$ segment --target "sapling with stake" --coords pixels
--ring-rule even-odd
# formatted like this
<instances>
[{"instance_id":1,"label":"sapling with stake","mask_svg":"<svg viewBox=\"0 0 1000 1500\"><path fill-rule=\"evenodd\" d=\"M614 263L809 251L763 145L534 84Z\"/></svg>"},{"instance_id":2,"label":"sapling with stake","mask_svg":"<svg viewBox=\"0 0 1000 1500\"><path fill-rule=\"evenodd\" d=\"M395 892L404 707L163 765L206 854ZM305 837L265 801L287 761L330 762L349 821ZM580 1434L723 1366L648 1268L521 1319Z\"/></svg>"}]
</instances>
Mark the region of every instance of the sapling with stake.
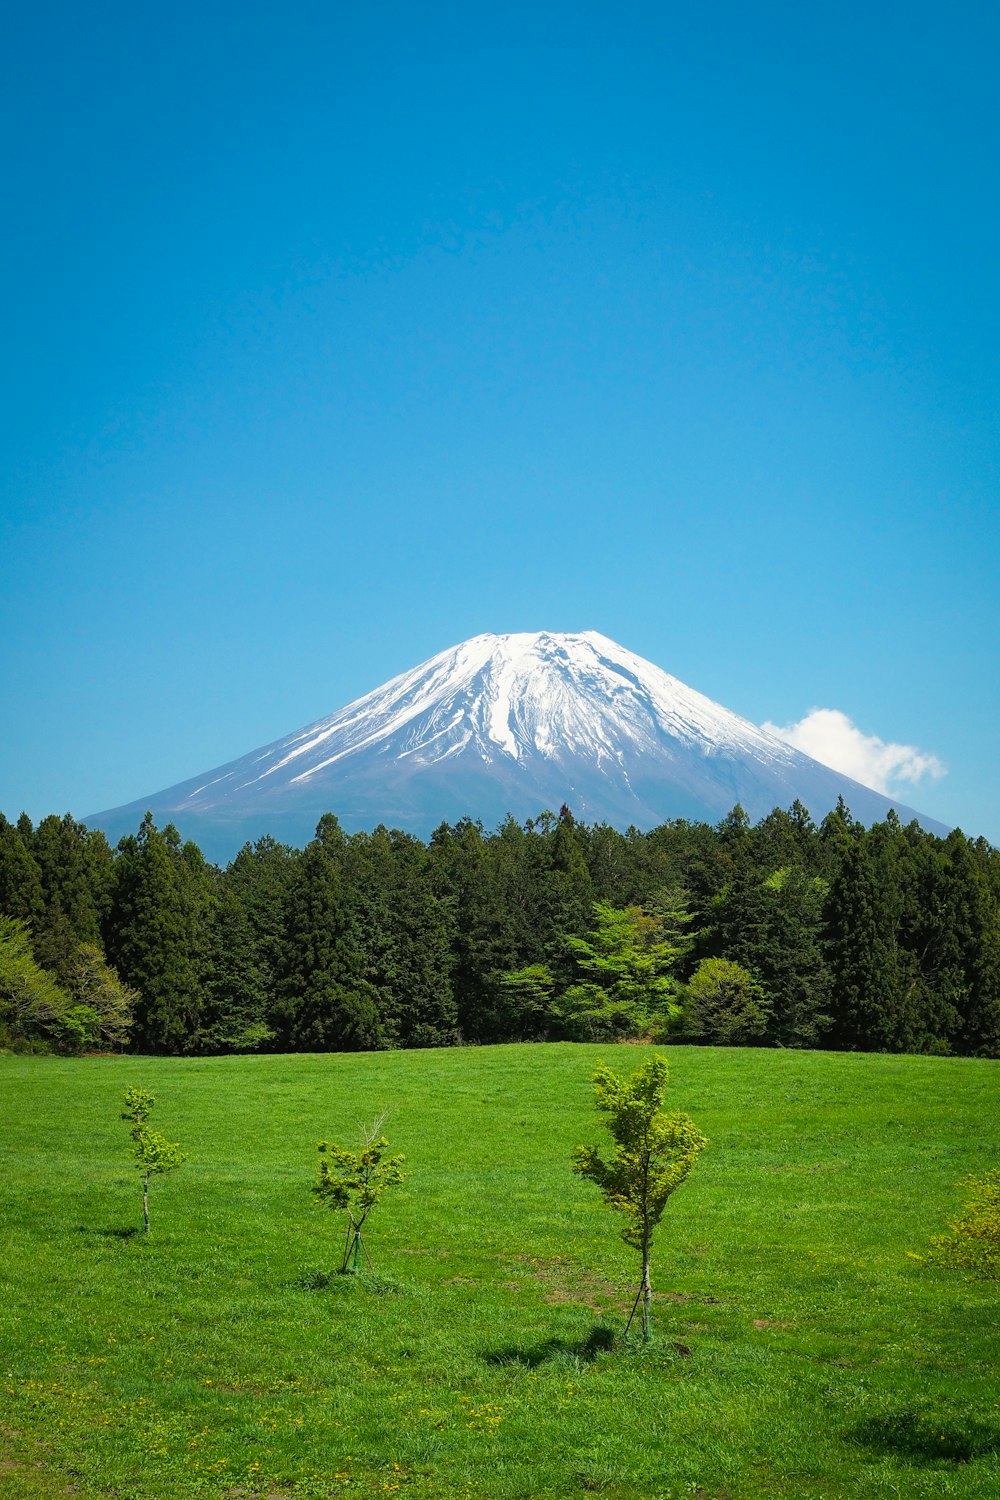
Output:
<instances>
[{"instance_id":1,"label":"sapling with stake","mask_svg":"<svg viewBox=\"0 0 1000 1500\"><path fill-rule=\"evenodd\" d=\"M368 1256L367 1248L363 1244L361 1231L371 1211L380 1202L386 1190L406 1180L401 1168L405 1156L386 1156L390 1142L380 1133L386 1117L384 1113L369 1126L360 1126L365 1144L356 1152L334 1143L319 1141L318 1148L321 1158L318 1169L318 1179L311 1191L332 1210L347 1210L348 1224L341 1274L358 1271L362 1251Z\"/></svg>"},{"instance_id":2,"label":"sapling with stake","mask_svg":"<svg viewBox=\"0 0 1000 1500\"><path fill-rule=\"evenodd\" d=\"M148 1122L155 1099L153 1095L141 1088L133 1087L125 1090L124 1107L120 1117L130 1125L131 1150L135 1166L142 1175L144 1232L148 1235L150 1231L149 1204L149 1181L152 1176L170 1173L187 1159L178 1146L150 1128Z\"/></svg>"}]
</instances>

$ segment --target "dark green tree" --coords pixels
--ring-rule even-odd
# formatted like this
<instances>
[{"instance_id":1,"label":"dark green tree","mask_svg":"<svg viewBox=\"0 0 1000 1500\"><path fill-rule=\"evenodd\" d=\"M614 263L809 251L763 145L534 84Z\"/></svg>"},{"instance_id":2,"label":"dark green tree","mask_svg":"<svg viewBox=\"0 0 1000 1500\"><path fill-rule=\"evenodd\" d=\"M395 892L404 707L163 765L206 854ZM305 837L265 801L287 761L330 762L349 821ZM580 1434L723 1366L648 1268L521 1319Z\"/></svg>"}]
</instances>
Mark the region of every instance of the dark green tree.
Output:
<instances>
[{"instance_id":1,"label":"dark green tree","mask_svg":"<svg viewBox=\"0 0 1000 1500\"><path fill-rule=\"evenodd\" d=\"M182 845L171 824L161 833L148 812L137 834L123 839L118 847L110 913L106 930L106 953L123 981L138 992L133 1041L138 1050L158 1053L181 1053L193 1050L198 1043L208 949L208 936L213 898L209 873L195 845Z\"/></svg>"},{"instance_id":2,"label":"dark green tree","mask_svg":"<svg viewBox=\"0 0 1000 1500\"><path fill-rule=\"evenodd\" d=\"M326 814L318 823L316 835L298 864L289 897L284 970L271 1022L284 1045L293 1050L368 1050L382 1046L383 1039L374 986L365 974L364 957L343 885L344 836L334 815Z\"/></svg>"},{"instance_id":3,"label":"dark green tree","mask_svg":"<svg viewBox=\"0 0 1000 1500\"><path fill-rule=\"evenodd\" d=\"M65 984L79 943L100 947L103 923L108 913L113 875L111 850L102 831L90 830L67 814L63 817L49 816L41 820L32 839L32 849L39 871L43 903L42 911L33 924L33 942L38 960Z\"/></svg>"},{"instance_id":4,"label":"dark green tree","mask_svg":"<svg viewBox=\"0 0 1000 1500\"><path fill-rule=\"evenodd\" d=\"M223 877L212 912L208 935L208 963L201 1005L198 1050L209 1053L250 1053L266 1048L276 1035L266 1019L272 992L272 975L266 964L239 886Z\"/></svg>"},{"instance_id":5,"label":"dark green tree","mask_svg":"<svg viewBox=\"0 0 1000 1500\"><path fill-rule=\"evenodd\" d=\"M33 826L25 814L15 826L0 813L0 914L17 919L33 925L43 917L45 904L40 871L33 850Z\"/></svg>"},{"instance_id":6,"label":"dark green tree","mask_svg":"<svg viewBox=\"0 0 1000 1500\"><path fill-rule=\"evenodd\" d=\"M900 968L897 958L893 905L895 893L884 886L862 831L852 838L830 890L827 906L829 968L831 973L832 1041L838 1047L857 1050L892 1051L901 1049L900 1025L903 1012Z\"/></svg>"},{"instance_id":7,"label":"dark green tree","mask_svg":"<svg viewBox=\"0 0 1000 1500\"><path fill-rule=\"evenodd\" d=\"M545 926L538 913L538 861L535 856L535 836L508 818L494 837L486 838L481 827L467 819L454 826L443 825L434 832L429 853L429 875L446 924L453 961L452 982L460 1035L467 1041L494 1042L521 1039L519 1010L511 1006L503 985L503 975L545 954Z\"/></svg>"}]
</instances>

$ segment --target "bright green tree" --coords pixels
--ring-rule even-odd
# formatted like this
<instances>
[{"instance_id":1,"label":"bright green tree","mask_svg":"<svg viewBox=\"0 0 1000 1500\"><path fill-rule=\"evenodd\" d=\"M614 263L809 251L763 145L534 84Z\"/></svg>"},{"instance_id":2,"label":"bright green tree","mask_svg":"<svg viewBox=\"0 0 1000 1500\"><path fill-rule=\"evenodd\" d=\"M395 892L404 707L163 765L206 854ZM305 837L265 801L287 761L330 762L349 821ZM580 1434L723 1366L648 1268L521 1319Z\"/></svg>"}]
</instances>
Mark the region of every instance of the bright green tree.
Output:
<instances>
[{"instance_id":1,"label":"bright green tree","mask_svg":"<svg viewBox=\"0 0 1000 1500\"><path fill-rule=\"evenodd\" d=\"M178 1146L150 1128L148 1121L155 1100L153 1095L141 1088L133 1087L125 1091L124 1106L121 1116L130 1126L131 1150L135 1166L142 1175L144 1232L149 1235L150 1227L148 1199L150 1178L155 1175L162 1175L177 1169L186 1159Z\"/></svg>"},{"instance_id":2,"label":"bright green tree","mask_svg":"<svg viewBox=\"0 0 1000 1500\"><path fill-rule=\"evenodd\" d=\"M61 1028L62 1019L73 1003L53 977L35 962L28 926L20 920L0 915L0 1046L13 1045L31 1050L39 1042L45 1049L53 1039L59 1044L64 1040Z\"/></svg>"},{"instance_id":3,"label":"bright green tree","mask_svg":"<svg viewBox=\"0 0 1000 1500\"><path fill-rule=\"evenodd\" d=\"M122 981L106 961L99 947L89 943L79 943L68 960L67 990L75 1004L63 1023L75 1021L81 1031L80 1048L100 1046L124 1048L129 1039L138 994Z\"/></svg>"},{"instance_id":4,"label":"bright green tree","mask_svg":"<svg viewBox=\"0 0 1000 1500\"><path fill-rule=\"evenodd\" d=\"M388 1189L406 1180L402 1169L403 1155L388 1156L389 1142L380 1132L385 1118L384 1114L369 1127L363 1127L364 1144L358 1152L334 1143L320 1141L317 1148L321 1158L318 1169L318 1179L311 1189L318 1199L332 1210L348 1212L348 1225L341 1273L359 1269L362 1246L362 1229L372 1209L376 1207Z\"/></svg>"},{"instance_id":5,"label":"bright green tree","mask_svg":"<svg viewBox=\"0 0 1000 1500\"><path fill-rule=\"evenodd\" d=\"M658 1034L679 1016L678 985L671 972L678 953L678 944L667 930L664 915L634 906L619 909L598 901L593 906L594 926L584 939L569 935L565 941L573 956L579 976L557 1003L567 1036L577 1041Z\"/></svg>"},{"instance_id":6,"label":"bright green tree","mask_svg":"<svg viewBox=\"0 0 1000 1500\"><path fill-rule=\"evenodd\" d=\"M592 1077L598 1110L605 1114L616 1148L610 1160L605 1160L594 1146L578 1146L573 1153L573 1170L597 1185L609 1207L625 1216L627 1223L621 1234L626 1243L640 1250L643 1273L635 1303L642 1302L642 1327L645 1340L651 1338L651 1303L650 1254L654 1234L671 1195L685 1179L708 1141L686 1114L664 1111L663 1104L669 1069L665 1059L655 1054L628 1078L622 1078L600 1062Z\"/></svg>"}]
</instances>

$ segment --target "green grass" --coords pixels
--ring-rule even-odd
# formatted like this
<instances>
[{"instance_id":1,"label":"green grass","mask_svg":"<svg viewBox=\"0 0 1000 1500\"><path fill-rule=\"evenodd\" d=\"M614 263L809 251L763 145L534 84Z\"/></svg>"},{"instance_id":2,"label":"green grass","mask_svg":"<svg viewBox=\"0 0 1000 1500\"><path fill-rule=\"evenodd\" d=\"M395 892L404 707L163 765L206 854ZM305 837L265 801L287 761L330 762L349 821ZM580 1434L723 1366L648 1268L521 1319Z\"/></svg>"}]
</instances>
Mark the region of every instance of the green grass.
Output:
<instances>
[{"instance_id":1,"label":"green grass","mask_svg":"<svg viewBox=\"0 0 1000 1500\"><path fill-rule=\"evenodd\" d=\"M637 1049L559 1045L342 1056L186 1060L0 1058L0 1161L4 1235L0 1297L0 1495L4 1500L195 1497L474 1496L497 1500L574 1496L697 1497L996 1496L1000 1491L999 1287L913 1260L960 1202L959 1179L1000 1162L1000 1068L982 1061L674 1048L669 1103L690 1113L712 1143L666 1212L654 1249L656 1339L649 1347L622 1335L639 1268L596 1192L569 1171L571 1147L600 1137L588 1078L599 1055L624 1072L642 1060ZM340 1219L311 1203L318 1138L355 1140L357 1122L391 1108L386 1131L412 1173L369 1221L374 1271L356 1279L332 1276L343 1239ZM151 1184L152 1236L142 1238L138 1175L129 1166L120 1098L131 1083L157 1093L153 1125L190 1155L180 1172Z\"/></svg>"}]
</instances>

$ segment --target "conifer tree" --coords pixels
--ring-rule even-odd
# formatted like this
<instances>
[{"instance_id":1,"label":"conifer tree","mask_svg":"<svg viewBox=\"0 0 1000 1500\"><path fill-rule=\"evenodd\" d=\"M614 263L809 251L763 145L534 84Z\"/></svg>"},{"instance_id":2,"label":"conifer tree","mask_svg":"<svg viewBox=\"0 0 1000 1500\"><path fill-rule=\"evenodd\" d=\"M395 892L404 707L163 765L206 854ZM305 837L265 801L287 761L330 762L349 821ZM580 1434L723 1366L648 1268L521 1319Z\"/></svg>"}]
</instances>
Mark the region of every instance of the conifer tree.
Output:
<instances>
[{"instance_id":1,"label":"conifer tree","mask_svg":"<svg viewBox=\"0 0 1000 1500\"><path fill-rule=\"evenodd\" d=\"M107 954L123 980L139 993L133 1041L139 1050L160 1053L181 1053L196 1048L199 1031L209 920L212 898L207 869L194 845L181 846L176 831L169 825L161 834L148 812L137 834L120 841L107 935Z\"/></svg>"},{"instance_id":2,"label":"conifer tree","mask_svg":"<svg viewBox=\"0 0 1000 1500\"><path fill-rule=\"evenodd\" d=\"M831 1038L836 1045L849 1049L881 1051L899 1050L901 1014L900 975L896 957L890 905L891 895L879 881L863 832L853 837L831 887L827 906L833 1023Z\"/></svg>"},{"instance_id":3,"label":"conifer tree","mask_svg":"<svg viewBox=\"0 0 1000 1500\"><path fill-rule=\"evenodd\" d=\"M222 1052L244 1053L257 1051L273 1040L274 1034L266 1019L270 998L268 977L239 887L224 878L214 907L208 935L208 958L200 1020L198 1050L211 1053Z\"/></svg>"},{"instance_id":4,"label":"conifer tree","mask_svg":"<svg viewBox=\"0 0 1000 1500\"><path fill-rule=\"evenodd\" d=\"M42 917L45 905L40 870L32 849L34 829L25 814L15 826L0 813L0 914L32 924Z\"/></svg>"},{"instance_id":5,"label":"conifer tree","mask_svg":"<svg viewBox=\"0 0 1000 1500\"><path fill-rule=\"evenodd\" d=\"M536 881L532 856L532 836L509 817L491 839L485 838L481 826L466 818L452 827L444 824L434 832L429 853L429 875L447 925L453 962L452 981L459 1032L467 1041L490 1042L520 1039L518 1014L509 1008L501 977L537 956Z\"/></svg>"},{"instance_id":6,"label":"conifer tree","mask_svg":"<svg viewBox=\"0 0 1000 1500\"><path fill-rule=\"evenodd\" d=\"M67 814L61 818L51 815L41 820L31 842L42 885L43 911L33 925L35 950L40 962L66 983L79 943L100 947L103 922L107 915L112 879L112 853L103 832L90 830Z\"/></svg>"},{"instance_id":7,"label":"conifer tree","mask_svg":"<svg viewBox=\"0 0 1000 1500\"><path fill-rule=\"evenodd\" d=\"M707 958L701 961L687 985L683 1022L684 1035L709 1043L725 1045L752 1045L762 1039L767 1029L770 1012L770 999L750 972L738 964L727 959Z\"/></svg>"},{"instance_id":8,"label":"conifer tree","mask_svg":"<svg viewBox=\"0 0 1000 1500\"><path fill-rule=\"evenodd\" d=\"M363 957L343 887L340 867L344 857L344 836L334 815L326 814L319 822L316 833L298 865L289 896L284 974L272 1021L286 1045L293 1050L370 1050L381 1045L383 1040L374 987L364 973Z\"/></svg>"}]
</instances>

